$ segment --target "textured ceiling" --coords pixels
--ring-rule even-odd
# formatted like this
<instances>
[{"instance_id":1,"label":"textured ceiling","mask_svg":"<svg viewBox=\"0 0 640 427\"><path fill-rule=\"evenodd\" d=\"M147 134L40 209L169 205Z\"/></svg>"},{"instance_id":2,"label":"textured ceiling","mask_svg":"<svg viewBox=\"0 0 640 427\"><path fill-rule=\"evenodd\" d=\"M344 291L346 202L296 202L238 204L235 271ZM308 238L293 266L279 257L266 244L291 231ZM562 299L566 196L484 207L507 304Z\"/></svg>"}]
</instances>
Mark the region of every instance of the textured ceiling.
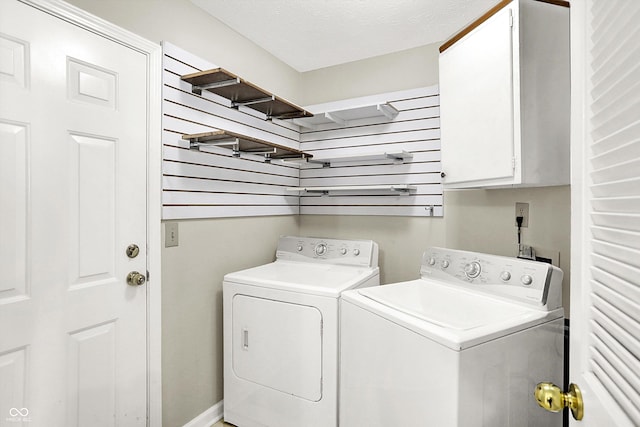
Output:
<instances>
[{"instance_id":1,"label":"textured ceiling","mask_svg":"<svg viewBox=\"0 0 640 427\"><path fill-rule=\"evenodd\" d=\"M394 52L443 41L496 4L499 0L191 0L197 5L225 24L300 72L308 71Z\"/></svg>"}]
</instances>

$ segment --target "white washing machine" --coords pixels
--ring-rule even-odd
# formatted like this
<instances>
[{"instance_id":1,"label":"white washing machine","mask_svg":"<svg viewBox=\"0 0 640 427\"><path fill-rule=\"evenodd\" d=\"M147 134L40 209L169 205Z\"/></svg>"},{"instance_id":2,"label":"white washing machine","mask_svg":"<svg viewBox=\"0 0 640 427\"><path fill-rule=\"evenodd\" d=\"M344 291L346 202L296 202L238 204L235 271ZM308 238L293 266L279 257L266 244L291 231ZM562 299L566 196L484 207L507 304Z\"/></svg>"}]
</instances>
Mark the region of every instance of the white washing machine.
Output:
<instances>
[{"instance_id":1,"label":"white washing machine","mask_svg":"<svg viewBox=\"0 0 640 427\"><path fill-rule=\"evenodd\" d=\"M336 427L338 420L339 297L345 290L379 285L378 248L376 242L365 240L344 240L298 237L281 237L278 242L275 262L225 275L223 286L224 346L224 420L240 427L257 426Z\"/></svg>"},{"instance_id":2,"label":"white washing machine","mask_svg":"<svg viewBox=\"0 0 640 427\"><path fill-rule=\"evenodd\" d=\"M544 380L563 385L563 311L561 303L562 270L547 264L526 260L432 247L425 252L421 267L421 278L413 281L345 292L341 300L340 423L342 427L383 426L483 427L562 426L562 417L539 408L533 396L535 384Z\"/></svg>"}]
</instances>

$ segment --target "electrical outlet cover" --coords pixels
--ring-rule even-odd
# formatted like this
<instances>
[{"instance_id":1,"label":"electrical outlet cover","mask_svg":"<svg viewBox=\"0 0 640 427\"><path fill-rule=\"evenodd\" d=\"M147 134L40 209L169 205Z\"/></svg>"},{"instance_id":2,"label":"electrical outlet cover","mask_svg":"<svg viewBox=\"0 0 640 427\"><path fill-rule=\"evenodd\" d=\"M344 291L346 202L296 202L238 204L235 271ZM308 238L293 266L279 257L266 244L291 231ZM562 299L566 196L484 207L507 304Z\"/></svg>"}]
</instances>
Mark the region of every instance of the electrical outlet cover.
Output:
<instances>
[{"instance_id":1,"label":"electrical outlet cover","mask_svg":"<svg viewBox=\"0 0 640 427\"><path fill-rule=\"evenodd\" d=\"M166 222L165 225L165 247L171 247L178 246L179 243L178 224L177 222Z\"/></svg>"}]
</instances>

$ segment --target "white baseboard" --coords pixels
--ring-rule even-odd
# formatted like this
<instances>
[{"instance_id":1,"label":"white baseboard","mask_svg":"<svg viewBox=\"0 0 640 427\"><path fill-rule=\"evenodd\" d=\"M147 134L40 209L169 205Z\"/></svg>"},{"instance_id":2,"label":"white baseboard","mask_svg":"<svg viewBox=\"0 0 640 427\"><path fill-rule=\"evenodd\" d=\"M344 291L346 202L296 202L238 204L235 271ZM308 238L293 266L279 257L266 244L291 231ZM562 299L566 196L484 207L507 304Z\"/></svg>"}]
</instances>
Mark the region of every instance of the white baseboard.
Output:
<instances>
[{"instance_id":1,"label":"white baseboard","mask_svg":"<svg viewBox=\"0 0 640 427\"><path fill-rule=\"evenodd\" d=\"M223 399L184 425L184 427L209 427L223 418Z\"/></svg>"}]
</instances>

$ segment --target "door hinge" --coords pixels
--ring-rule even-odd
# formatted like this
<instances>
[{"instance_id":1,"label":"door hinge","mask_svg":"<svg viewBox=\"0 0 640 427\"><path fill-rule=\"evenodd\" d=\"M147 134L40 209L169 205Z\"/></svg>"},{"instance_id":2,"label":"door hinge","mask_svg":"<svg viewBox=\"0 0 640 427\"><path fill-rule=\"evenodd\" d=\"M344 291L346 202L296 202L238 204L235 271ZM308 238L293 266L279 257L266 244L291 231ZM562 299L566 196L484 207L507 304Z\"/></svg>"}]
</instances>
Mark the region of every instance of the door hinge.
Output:
<instances>
[{"instance_id":1,"label":"door hinge","mask_svg":"<svg viewBox=\"0 0 640 427\"><path fill-rule=\"evenodd\" d=\"M514 23L514 19L511 11L510 10L509 19L509 26L512 27L513 27Z\"/></svg>"},{"instance_id":2,"label":"door hinge","mask_svg":"<svg viewBox=\"0 0 640 427\"><path fill-rule=\"evenodd\" d=\"M515 171L516 167L516 157L512 157L512 170Z\"/></svg>"}]
</instances>

